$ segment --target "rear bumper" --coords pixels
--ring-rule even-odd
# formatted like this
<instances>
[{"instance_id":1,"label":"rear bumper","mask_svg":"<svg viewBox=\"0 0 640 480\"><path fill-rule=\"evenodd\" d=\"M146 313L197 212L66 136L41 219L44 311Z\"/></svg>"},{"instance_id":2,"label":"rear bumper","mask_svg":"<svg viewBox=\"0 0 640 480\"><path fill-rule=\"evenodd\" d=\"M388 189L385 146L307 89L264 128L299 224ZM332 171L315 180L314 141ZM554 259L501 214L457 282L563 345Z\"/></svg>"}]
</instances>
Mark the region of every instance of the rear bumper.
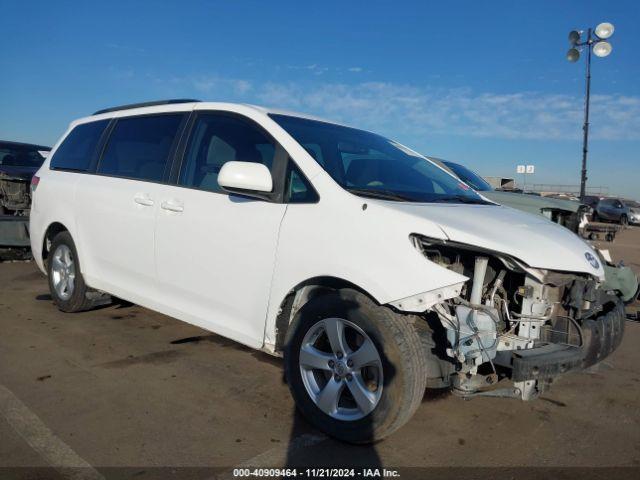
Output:
<instances>
[{"instance_id":1,"label":"rear bumper","mask_svg":"<svg viewBox=\"0 0 640 480\"><path fill-rule=\"evenodd\" d=\"M0 248L23 248L30 247L29 224L29 217L5 216L0 216Z\"/></svg>"},{"instance_id":2,"label":"rear bumper","mask_svg":"<svg viewBox=\"0 0 640 480\"><path fill-rule=\"evenodd\" d=\"M626 314L623 303L619 302L611 311L593 319L586 320L582 326L582 347L557 344L547 344L533 349L514 351L512 361L512 377L513 381L541 380L550 379L564 373L585 369L601 361L618 348L623 338Z\"/></svg>"}]
</instances>

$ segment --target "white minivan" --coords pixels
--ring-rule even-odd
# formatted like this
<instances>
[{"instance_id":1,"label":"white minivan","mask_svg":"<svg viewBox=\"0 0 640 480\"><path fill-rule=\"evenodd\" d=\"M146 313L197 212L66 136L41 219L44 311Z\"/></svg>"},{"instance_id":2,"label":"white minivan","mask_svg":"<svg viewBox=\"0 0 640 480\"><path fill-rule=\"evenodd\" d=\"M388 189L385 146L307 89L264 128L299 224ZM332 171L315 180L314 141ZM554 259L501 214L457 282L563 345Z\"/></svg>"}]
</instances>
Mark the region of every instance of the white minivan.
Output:
<instances>
[{"instance_id":1,"label":"white minivan","mask_svg":"<svg viewBox=\"0 0 640 480\"><path fill-rule=\"evenodd\" d=\"M176 100L109 108L73 122L32 181L31 244L38 267L48 275L52 298L63 312L87 310L112 295L206 329L254 348L284 356L286 377L298 408L314 426L344 441L363 443L383 438L407 422L420 404L426 388L449 388L466 398L482 395L534 399L560 374L593 365L618 347L623 335L624 309L616 293L600 288L604 278L601 255L570 231L547 220L492 203L425 157L398 143L375 134L306 116L246 105Z\"/></svg>"}]
</instances>

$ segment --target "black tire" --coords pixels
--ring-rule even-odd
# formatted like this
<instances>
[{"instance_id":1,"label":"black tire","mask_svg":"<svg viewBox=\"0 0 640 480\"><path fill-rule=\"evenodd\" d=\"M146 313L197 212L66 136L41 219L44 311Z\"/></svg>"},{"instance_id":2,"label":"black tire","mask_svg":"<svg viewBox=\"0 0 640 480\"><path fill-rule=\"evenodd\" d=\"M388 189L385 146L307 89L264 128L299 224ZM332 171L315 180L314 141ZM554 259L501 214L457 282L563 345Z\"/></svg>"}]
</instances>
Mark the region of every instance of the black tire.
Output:
<instances>
[{"instance_id":1,"label":"black tire","mask_svg":"<svg viewBox=\"0 0 640 480\"><path fill-rule=\"evenodd\" d=\"M86 296L89 290L85 283L81 273L80 264L75 244L69 232L63 231L56 235L53 239L48 257L47 266L49 285L51 296L54 302L61 311L70 313L88 310L94 306L94 302ZM65 246L70 250L72 259L75 265L74 289L70 297L65 299L61 297L54 286L53 263L54 255L61 246Z\"/></svg>"},{"instance_id":2,"label":"black tire","mask_svg":"<svg viewBox=\"0 0 640 480\"><path fill-rule=\"evenodd\" d=\"M628 226L628 218L626 214L622 214L620 218L620 222L621 226L625 227Z\"/></svg>"},{"instance_id":3,"label":"black tire","mask_svg":"<svg viewBox=\"0 0 640 480\"><path fill-rule=\"evenodd\" d=\"M411 320L377 304L364 294L350 289L343 289L318 296L312 299L297 312L287 334L284 352L286 377L293 397L298 408L309 422L332 437L351 443L371 443L386 437L406 423L420 405L425 392L427 377L426 361L420 337L414 328ZM349 421L337 419L320 409L307 392L300 369L300 351L304 337L310 329L325 319L334 317L346 320L354 324L367 334L375 346L381 359L383 376L381 395L375 408L363 418Z\"/></svg>"}]
</instances>

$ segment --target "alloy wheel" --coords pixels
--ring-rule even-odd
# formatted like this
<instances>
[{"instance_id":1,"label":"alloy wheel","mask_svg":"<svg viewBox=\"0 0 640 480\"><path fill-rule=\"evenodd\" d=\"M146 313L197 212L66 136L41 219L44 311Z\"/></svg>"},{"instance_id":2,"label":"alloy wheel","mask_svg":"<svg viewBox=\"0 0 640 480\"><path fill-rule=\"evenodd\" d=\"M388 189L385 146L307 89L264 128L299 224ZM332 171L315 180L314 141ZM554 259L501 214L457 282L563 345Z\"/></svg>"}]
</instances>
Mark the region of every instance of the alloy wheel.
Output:
<instances>
[{"instance_id":1,"label":"alloy wheel","mask_svg":"<svg viewBox=\"0 0 640 480\"><path fill-rule=\"evenodd\" d=\"M371 339L362 329L352 322L339 318L326 318L317 323L308 331L303 339L299 355L299 366L303 382L307 392L315 404L325 413L335 419L346 421L354 421L365 417L375 409L381 398L383 385L383 371L381 358L377 348Z\"/></svg>"},{"instance_id":2,"label":"alloy wheel","mask_svg":"<svg viewBox=\"0 0 640 480\"><path fill-rule=\"evenodd\" d=\"M57 295L60 299L66 301L72 297L75 287L76 270L71 249L66 245L62 244L57 247L51 258L52 263L51 267L52 283Z\"/></svg>"}]
</instances>

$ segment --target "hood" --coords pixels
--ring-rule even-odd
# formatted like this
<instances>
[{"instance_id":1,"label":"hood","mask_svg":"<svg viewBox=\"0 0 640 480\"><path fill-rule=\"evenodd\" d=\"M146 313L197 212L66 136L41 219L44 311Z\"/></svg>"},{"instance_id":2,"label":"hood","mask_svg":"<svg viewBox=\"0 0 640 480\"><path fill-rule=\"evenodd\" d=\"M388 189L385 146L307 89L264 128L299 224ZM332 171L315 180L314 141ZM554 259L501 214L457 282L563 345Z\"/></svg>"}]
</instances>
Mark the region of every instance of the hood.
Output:
<instances>
[{"instance_id":1,"label":"hood","mask_svg":"<svg viewBox=\"0 0 640 480\"><path fill-rule=\"evenodd\" d=\"M413 216L415 220L427 221L438 226L450 240L507 254L535 268L559 271L586 273L604 279L604 271L596 253L588 244L566 228L551 222L542 216L529 214L507 207L492 205L424 204L384 202L387 207ZM416 234L421 234L419 221L416 221L414 228ZM425 227L425 232L433 229Z\"/></svg>"},{"instance_id":2,"label":"hood","mask_svg":"<svg viewBox=\"0 0 640 480\"><path fill-rule=\"evenodd\" d=\"M517 193L500 191L482 191L480 194L499 204L507 206L532 213L541 214L541 209L548 209L563 210L573 212L577 212L581 204L575 201L551 198Z\"/></svg>"},{"instance_id":3,"label":"hood","mask_svg":"<svg viewBox=\"0 0 640 480\"><path fill-rule=\"evenodd\" d=\"M0 165L0 178L4 177L8 177L12 179L20 179L25 181L30 182L32 177L37 171L41 167L23 166Z\"/></svg>"}]
</instances>

